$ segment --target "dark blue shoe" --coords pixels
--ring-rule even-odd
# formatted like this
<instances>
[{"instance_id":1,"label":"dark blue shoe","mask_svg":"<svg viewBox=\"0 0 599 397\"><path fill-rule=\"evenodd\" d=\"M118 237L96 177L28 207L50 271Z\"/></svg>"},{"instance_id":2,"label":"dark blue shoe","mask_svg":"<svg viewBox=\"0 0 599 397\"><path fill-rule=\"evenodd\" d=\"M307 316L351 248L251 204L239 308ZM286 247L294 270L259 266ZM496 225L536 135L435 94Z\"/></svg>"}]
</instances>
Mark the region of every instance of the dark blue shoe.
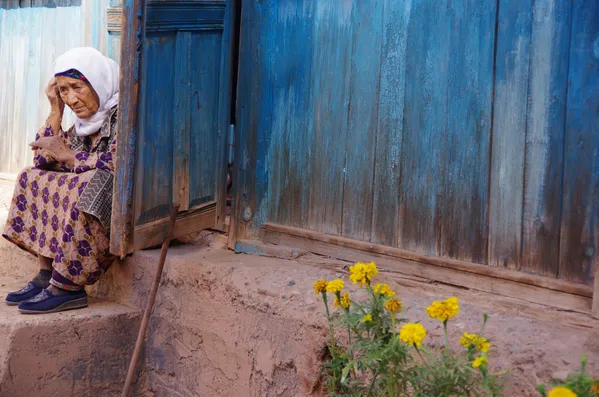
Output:
<instances>
[{"instance_id":1,"label":"dark blue shoe","mask_svg":"<svg viewBox=\"0 0 599 397\"><path fill-rule=\"evenodd\" d=\"M25 287L20 290L15 292L11 292L6 296L5 300L6 304L11 306L15 306L22 302L30 299L39 294L44 288L37 285L30 281Z\"/></svg>"},{"instance_id":2,"label":"dark blue shoe","mask_svg":"<svg viewBox=\"0 0 599 397\"><path fill-rule=\"evenodd\" d=\"M39 294L28 300L20 303L18 308L21 313L28 314L36 314L53 313L63 311L83 308L88 306L88 298L85 290L70 292L58 295L54 295L47 289L43 289Z\"/></svg>"}]
</instances>

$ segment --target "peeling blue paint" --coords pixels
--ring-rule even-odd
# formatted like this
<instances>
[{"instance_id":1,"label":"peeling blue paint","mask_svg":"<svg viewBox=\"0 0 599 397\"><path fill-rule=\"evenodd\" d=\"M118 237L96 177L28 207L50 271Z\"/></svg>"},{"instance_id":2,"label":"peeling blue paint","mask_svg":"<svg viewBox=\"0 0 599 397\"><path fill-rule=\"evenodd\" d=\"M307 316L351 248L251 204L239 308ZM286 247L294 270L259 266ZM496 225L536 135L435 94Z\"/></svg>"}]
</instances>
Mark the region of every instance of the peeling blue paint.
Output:
<instances>
[{"instance_id":1,"label":"peeling blue paint","mask_svg":"<svg viewBox=\"0 0 599 397\"><path fill-rule=\"evenodd\" d=\"M599 6L594 1L566 2L555 0L435 0L362 2L358 0L274 1L247 0L243 8L236 154L241 161L237 179L238 203L249 206L254 215L248 223L239 218L238 226L244 239L256 234L265 221L399 247L419 253L497 266L590 283L599 258L598 150L599 138L597 75L598 69Z\"/></svg>"}]
</instances>

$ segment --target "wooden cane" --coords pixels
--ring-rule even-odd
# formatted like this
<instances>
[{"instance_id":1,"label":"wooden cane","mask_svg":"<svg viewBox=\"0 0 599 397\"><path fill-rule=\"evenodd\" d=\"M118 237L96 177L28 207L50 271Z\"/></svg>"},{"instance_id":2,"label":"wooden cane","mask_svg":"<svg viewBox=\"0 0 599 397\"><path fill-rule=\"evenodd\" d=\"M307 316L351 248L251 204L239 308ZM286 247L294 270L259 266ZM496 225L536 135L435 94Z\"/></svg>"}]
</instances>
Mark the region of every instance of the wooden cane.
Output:
<instances>
[{"instance_id":1,"label":"wooden cane","mask_svg":"<svg viewBox=\"0 0 599 397\"><path fill-rule=\"evenodd\" d=\"M179 209L179 204L175 204L171 213L166 235L161 248L160 258L153 283L149 294L145 312L141 323L133 355L130 362L124 387L122 393L122 397L128 397L130 392L141 352L150 317L153 309L157 292L161 279L168 249L174 233L174 228Z\"/></svg>"}]
</instances>

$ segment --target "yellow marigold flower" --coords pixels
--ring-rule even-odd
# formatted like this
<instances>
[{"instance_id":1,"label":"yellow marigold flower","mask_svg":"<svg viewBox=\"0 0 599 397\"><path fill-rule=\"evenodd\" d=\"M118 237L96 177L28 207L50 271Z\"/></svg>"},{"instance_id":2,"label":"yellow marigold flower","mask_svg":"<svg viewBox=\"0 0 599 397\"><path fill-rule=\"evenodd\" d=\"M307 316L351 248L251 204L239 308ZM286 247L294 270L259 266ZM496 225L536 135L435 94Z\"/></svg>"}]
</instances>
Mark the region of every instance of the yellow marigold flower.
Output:
<instances>
[{"instance_id":1,"label":"yellow marigold flower","mask_svg":"<svg viewBox=\"0 0 599 397\"><path fill-rule=\"evenodd\" d=\"M594 381L594 383L591 388L592 391L597 395L599 395L599 378L596 378Z\"/></svg>"},{"instance_id":2,"label":"yellow marigold flower","mask_svg":"<svg viewBox=\"0 0 599 397\"><path fill-rule=\"evenodd\" d=\"M326 287L326 291L332 293L337 293L341 291L344 287L344 281L340 279L336 279L329 282L328 283Z\"/></svg>"},{"instance_id":3,"label":"yellow marigold flower","mask_svg":"<svg viewBox=\"0 0 599 397\"><path fill-rule=\"evenodd\" d=\"M451 297L441 302L435 301L426 309L427 313L431 318L440 320L444 322L458 314L459 310L459 303L457 297Z\"/></svg>"},{"instance_id":4,"label":"yellow marigold flower","mask_svg":"<svg viewBox=\"0 0 599 397\"><path fill-rule=\"evenodd\" d=\"M421 346L423 340L427 334L426 330L421 324L415 323L410 323L404 325L400 330L399 339L404 342L408 344L417 346Z\"/></svg>"},{"instance_id":5,"label":"yellow marigold flower","mask_svg":"<svg viewBox=\"0 0 599 397\"><path fill-rule=\"evenodd\" d=\"M336 295L334 298L334 307L337 308L341 307L345 309L348 309L350 305L350 297L349 293L345 293L341 295L341 301Z\"/></svg>"},{"instance_id":6,"label":"yellow marigold flower","mask_svg":"<svg viewBox=\"0 0 599 397\"><path fill-rule=\"evenodd\" d=\"M479 337L476 346L476 348L480 351L484 353L488 353L488 352L491 347L491 343L486 340L487 339L483 337Z\"/></svg>"},{"instance_id":7,"label":"yellow marigold flower","mask_svg":"<svg viewBox=\"0 0 599 397\"><path fill-rule=\"evenodd\" d=\"M350 273L349 278L353 285L354 284L359 283L361 288L365 282L366 284L366 279L364 273L364 264L359 262L349 268Z\"/></svg>"},{"instance_id":8,"label":"yellow marigold flower","mask_svg":"<svg viewBox=\"0 0 599 397\"><path fill-rule=\"evenodd\" d=\"M488 342L486 338L482 336L478 336L477 334L470 334L465 332L461 338L460 337L460 342L464 348L469 349L470 347L474 347L478 350L484 353L488 352L491 346L491 342Z\"/></svg>"},{"instance_id":9,"label":"yellow marigold flower","mask_svg":"<svg viewBox=\"0 0 599 397\"><path fill-rule=\"evenodd\" d=\"M369 281L373 279L372 278L378 274L378 270L375 263L374 262L370 262L370 263L365 264L365 274L367 278Z\"/></svg>"},{"instance_id":10,"label":"yellow marigold flower","mask_svg":"<svg viewBox=\"0 0 599 397\"><path fill-rule=\"evenodd\" d=\"M488 362L487 358L483 356L479 356L473 361L472 366L474 368L478 368L482 366L486 366L488 363Z\"/></svg>"},{"instance_id":11,"label":"yellow marigold flower","mask_svg":"<svg viewBox=\"0 0 599 397\"><path fill-rule=\"evenodd\" d=\"M460 338L460 342L464 348L468 349L470 347L475 345L478 337L476 334L470 334L466 332L464 332L463 337Z\"/></svg>"},{"instance_id":12,"label":"yellow marigold flower","mask_svg":"<svg viewBox=\"0 0 599 397\"><path fill-rule=\"evenodd\" d=\"M359 262L349 268L350 273L349 277L353 284L358 283L362 288L365 284L369 285L371 280L374 276L378 274L378 271L375 264L371 262L371 263L366 264Z\"/></svg>"},{"instance_id":13,"label":"yellow marigold flower","mask_svg":"<svg viewBox=\"0 0 599 397\"><path fill-rule=\"evenodd\" d=\"M348 309L350 306L351 301L350 300L350 295L349 293L345 293L341 295L341 298L340 303L343 308Z\"/></svg>"},{"instance_id":14,"label":"yellow marigold flower","mask_svg":"<svg viewBox=\"0 0 599 397\"><path fill-rule=\"evenodd\" d=\"M372 316L371 314L367 314L363 316L363 322L372 322Z\"/></svg>"},{"instance_id":15,"label":"yellow marigold flower","mask_svg":"<svg viewBox=\"0 0 599 397\"><path fill-rule=\"evenodd\" d=\"M315 293L318 295L326 291L327 285L328 284L326 280L322 279L320 279L315 282L313 286L314 288Z\"/></svg>"},{"instance_id":16,"label":"yellow marigold flower","mask_svg":"<svg viewBox=\"0 0 599 397\"><path fill-rule=\"evenodd\" d=\"M386 310L393 313L401 310L402 308L402 304L401 300L394 298L390 298L392 299L387 300L384 305Z\"/></svg>"},{"instance_id":17,"label":"yellow marigold flower","mask_svg":"<svg viewBox=\"0 0 599 397\"><path fill-rule=\"evenodd\" d=\"M394 291L386 284L377 283L374 287L373 290L374 292L379 294L382 296L392 297L396 295Z\"/></svg>"},{"instance_id":18,"label":"yellow marigold flower","mask_svg":"<svg viewBox=\"0 0 599 397\"><path fill-rule=\"evenodd\" d=\"M547 397L577 397L577 394L565 387L554 387L549 393Z\"/></svg>"}]
</instances>

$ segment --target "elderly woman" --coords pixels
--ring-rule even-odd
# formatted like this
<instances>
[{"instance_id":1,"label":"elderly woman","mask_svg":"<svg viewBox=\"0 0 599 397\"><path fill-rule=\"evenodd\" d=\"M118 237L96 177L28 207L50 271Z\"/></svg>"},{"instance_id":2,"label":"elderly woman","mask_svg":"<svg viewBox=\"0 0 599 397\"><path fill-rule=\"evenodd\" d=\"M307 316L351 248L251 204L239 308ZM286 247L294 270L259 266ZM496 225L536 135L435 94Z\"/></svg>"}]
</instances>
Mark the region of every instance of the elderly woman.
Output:
<instances>
[{"instance_id":1,"label":"elderly woman","mask_svg":"<svg viewBox=\"0 0 599 397\"><path fill-rule=\"evenodd\" d=\"M18 177L10 211L3 236L39 258L40 272L23 289L7 294L6 304L17 305L21 313L47 313L86 307L88 298L83 286L93 284L107 270L113 259L109 252L109 234L115 151L116 150L118 89L119 69L117 64L92 48L78 48L67 52L55 61L55 76L45 91L51 106L50 115L31 146L34 151L34 167L24 169ZM75 124L66 132L60 129L65 105L72 109L76 116Z\"/></svg>"}]
</instances>

